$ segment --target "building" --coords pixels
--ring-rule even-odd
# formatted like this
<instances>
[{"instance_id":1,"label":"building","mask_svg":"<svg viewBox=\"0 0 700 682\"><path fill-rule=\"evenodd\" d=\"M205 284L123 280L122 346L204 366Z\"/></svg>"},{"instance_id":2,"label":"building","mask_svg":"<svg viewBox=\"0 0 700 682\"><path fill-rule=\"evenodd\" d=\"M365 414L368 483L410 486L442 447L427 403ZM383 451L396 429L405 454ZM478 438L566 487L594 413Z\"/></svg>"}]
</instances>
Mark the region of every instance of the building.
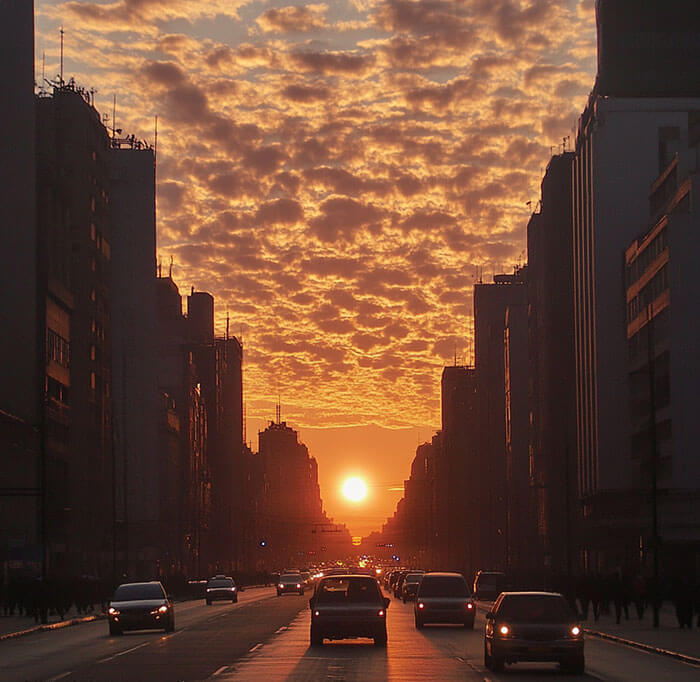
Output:
<instances>
[{"instance_id":1,"label":"building","mask_svg":"<svg viewBox=\"0 0 700 682\"><path fill-rule=\"evenodd\" d=\"M35 186L36 182L34 84L34 41L33 2L17 2L2 0L0 4L0 52L4 95L0 102L0 121L3 133L3 161L0 165L0 327L13 333L0 333L0 350L4 359L0 368L0 569L9 573L23 572L38 575L42 570L42 523L41 491L43 479L40 433L43 414L44 374L40 369L45 362L43 310L38 278L36 205Z\"/></svg>"},{"instance_id":2,"label":"building","mask_svg":"<svg viewBox=\"0 0 700 682\"><path fill-rule=\"evenodd\" d=\"M478 452L478 400L476 370L471 367L454 365L443 368L441 384L441 407L442 415L441 446L434 474L440 494L436 495L436 508L437 544L442 566L451 570L462 571L468 576L478 569L474 564L474 541L477 530L474 523L475 489L479 482L473 475L477 466Z\"/></svg>"},{"instance_id":3,"label":"building","mask_svg":"<svg viewBox=\"0 0 700 682\"><path fill-rule=\"evenodd\" d=\"M522 269L511 275L496 275L492 284L477 283L474 287L474 323L476 375L479 410L479 447L477 464L471 475L476 479L474 509L477 515L473 520L476 528L474 543L474 562L478 569L504 570L508 560L507 533L508 512L506 503L509 496L506 447L505 365L504 335L507 309L511 306L526 305L526 270Z\"/></svg>"},{"instance_id":4,"label":"building","mask_svg":"<svg viewBox=\"0 0 700 682\"><path fill-rule=\"evenodd\" d=\"M161 497L158 434L161 405L159 399L156 345L157 333L156 292L156 261L155 164L154 150L130 138L124 139L112 138L110 156L110 215L112 226L111 258L112 262L112 369L116 510L118 522L117 549L121 552L128 537L133 547L157 546L167 533L160 523L162 502Z\"/></svg>"},{"instance_id":5,"label":"building","mask_svg":"<svg viewBox=\"0 0 700 682\"><path fill-rule=\"evenodd\" d=\"M537 550L547 573L571 575L576 570L578 558L576 532L579 507L577 489L574 337L572 193L572 176L573 152L565 152L551 158L542 181L539 210L530 217L527 230L528 268L528 338L531 369L528 400L530 409L529 452L531 483L534 495L538 537Z\"/></svg>"},{"instance_id":6,"label":"building","mask_svg":"<svg viewBox=\"0 0 700 682\"><path fill-rule=\"evenodd\" d=\"M44 431L48 441L47 462L57 470L51 487L59 496L52 512L54 538L47 540L55 572L68 574L111 575L113 563L114 520L111 501L113 497L111 311L111 220L109 207L110 187L110 140L89 94L71 82L54 86L52 94L36 98L37 134L37 191L43 259L39 266L41 286L45 291L46 336L49 353L46 375L47 407Z\"/></svg>"},{"instance_id":7,"label":"building","mask_svg":"<svg viewBox=\"0 0 700 682\"><path fill-rule=\"evenodd\" d=\"M700 343L700 325L696 314L700 301L700 290L696 275L700 228L697 194L700 189L700 118L698 114L690 130L690 146L680 149L650 188L650 228L630 244L625 253L626 319L630 428L628 435L631 473L639 495L637 526L645 567L651 572L655 542L653 524L655 504L661 568L666 575L683 578L700 567L700 463L697 457L700 429L694 405L700 377L697 349Z\"/></svg>"},{"instance_id":8,"label":"building","mask_svg":"<svg viewBox=\"0 0 700 682\"><path fill-rule=\"evenodd\" d=\"M635 522L639 503L636 485L636 466L631 457L628 435L631 429L629 412L623 406L628 405L626 322L624 298L614 293L625 290L622 254L647 220L647 195L652 183L678 150L688 146L688 130L696 111L700 111L700 99L648 99L603 97L594 91L580 120L573 171L574 275L574 292L578 466L579 493L583 504L582 537L584 569L614 568L619 551L631 556L638 552L639 539Z\"/></svg>"}]
</instances>

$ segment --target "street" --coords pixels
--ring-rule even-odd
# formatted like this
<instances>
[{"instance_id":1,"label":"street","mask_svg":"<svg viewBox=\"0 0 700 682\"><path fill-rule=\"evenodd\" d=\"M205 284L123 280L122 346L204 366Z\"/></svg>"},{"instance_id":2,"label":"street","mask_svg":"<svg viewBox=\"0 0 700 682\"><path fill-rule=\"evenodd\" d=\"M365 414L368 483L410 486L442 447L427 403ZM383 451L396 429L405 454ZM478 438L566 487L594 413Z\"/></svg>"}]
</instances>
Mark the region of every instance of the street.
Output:
<instances>
[{"instance_id":1,"label":"street","mask_svg":"<svg viewBox=\"0 0 700 682\"><path fill-rule=\"evenodd\" d=\"M176 630L172 635L153 632L126 633L123 637L109 637L105 620L0 642L0 678L4 682L44 680L107 681L170 681L211 679L242 682L269 682L274 680L315 681L391 680L397 682L412 680L548 680L562 675L554 664L517 664L496 675L483 667L483 612L478 614L474 631L452 626L428 626L419 632L413 626L413 605L393 599L388 612L389 643L386 649L375 647L370 640L355 640L327 643L322 647L309 649L309 621L308 596L289 595L278 598L272 588L252 588L241 594L237 605L219 603L207 608L203 601L178 603ZM586 674L577 678L621 681L645 680L682 682L698 679L699 669L675 660L589 637L586 641Z\"/></svg>"}]
</instances>

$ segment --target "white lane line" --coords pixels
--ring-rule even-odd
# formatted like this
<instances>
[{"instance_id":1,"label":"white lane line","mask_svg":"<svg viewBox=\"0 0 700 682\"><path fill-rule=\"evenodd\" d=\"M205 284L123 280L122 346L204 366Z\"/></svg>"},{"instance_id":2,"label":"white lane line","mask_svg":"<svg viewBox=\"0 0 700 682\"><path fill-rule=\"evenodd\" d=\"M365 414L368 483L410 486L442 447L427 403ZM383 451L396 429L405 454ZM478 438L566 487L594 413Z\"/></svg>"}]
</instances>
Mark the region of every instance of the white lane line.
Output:
<instances>
[{"instance_id":1,"label":"white lane line","mask_svg":"<svg viewBox=\"0 0 700 682\"><path fill-rule=\"evenodd\" d=\"M250 653L254 652L259 649L263 646L263 643L259 643L257 644L249 650L249 654Z\"/></svg>"},{"instance_id":2,"label":"white lane line","mask_svg":"<svg viewBox=\"0 0 700 682\"><path fill-rule=\"evenodd\" d=\"M228 665L224 665L214 672L211 676L211 678L214 678L218 676L223 672L229 667Z\"/></svg>"},{"instance_id":3,"label":"white lane line","mask_svg":"<svg viewBox=\"0 0 700 682\"><path fill-rule=\"evenodd\" d=\"M143 643L105 658L98 661L98 663L102 663L107 662L116 658L124 655L146 646L152 642L143 642Z\"/></svg>"},{"instance_id":4,"label":"white lane line","mask_svg":"<svg viewBox=\"0 0 700 682\"><path fill-rule=\"evenodd\" d=\"M56 682L72 674L73 671L68 671L66 672L61 674L57 676L56 677L50 678L49 682Z\"/></svg>"}]
</instances>

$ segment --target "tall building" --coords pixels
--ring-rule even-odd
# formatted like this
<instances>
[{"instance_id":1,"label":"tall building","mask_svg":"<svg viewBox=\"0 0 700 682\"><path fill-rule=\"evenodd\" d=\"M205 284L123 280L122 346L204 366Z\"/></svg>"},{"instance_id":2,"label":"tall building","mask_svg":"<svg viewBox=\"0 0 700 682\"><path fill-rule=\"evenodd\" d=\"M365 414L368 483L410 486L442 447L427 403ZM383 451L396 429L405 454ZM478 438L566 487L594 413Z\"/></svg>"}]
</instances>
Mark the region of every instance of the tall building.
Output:
<instances>
[{"instance_id":1,"label":"tall building","mask_svg":"<svg viewBox=\"0 0 700 682\"><path fill-rule=\"evenodd\" d=\"M443 491L436 499L438 540L441 557L441 566L470 574L479 569L474 564L474 535L477 531L474 521L474 488L479 484L473 474L477 465L478 453L478 400L476 374L475 368L460 366L448 366L443 369L441 387L442 430L441 451L437 459L436 483Z\"/></svg>"},{"instance_id":2,"label":"tall building","mask_svg":"<svg viewBox=\"0 0 700 682\"><path fill-rule=\"evenodd\" d=\"M594 91L579 123L573 172L574 270L574 292L578 469L579 490L583 506L582 535L584 566L591 570L615 566L619 555L633 556L638 550L639 538L635 531L638 501L634 482L636 467L631 459L628 435L631 427L629 411L623 408L628 402L627 371L626 314L623 297L615 294L625 288L621 255L647 220L647 198L650 185L679 149L688 145L689 122L700 108L700 98L665 98L647 99L604 97Z\"/></svg>"},{"instance_id":3,"label":"tall building","mask_svg":"<svg viewBox=\"0 0 700 682\"><path fill-rule=\"evenodd\" d=\"M530 475L535 499L539 552L542 564L549 572L570 575L576 570L578 554L575 537L579 507L577 489L574 336L572 194L572 176L573 152L565 152L551 158L542 181L539 211L532 214L527 227L530 378L529 399L530 412L529 445Z\"/></svg>"},{"instance_id":4,"label":"tall building","mask_svg":"<svg viewBox=\"0 0 700 682\"><path fill-rule=\"evenodd\" d=\"M700 118L698 114L691 129L690 147L681 149L652 185L650 196L650 227L629 245L625 253L627 366L629 393L630 430L628 434L630 463L639 497L638 534L643 561L650 572L652 566L654 501L656 506L661 568L665 575L687 575L700 559L700 462L697 456L700 428L695 409L695 398L700 381L700 365L696 356L700 341L700 324L696 313L700 300L700 288L696 275L700 228L697 193L700 189Z\"/></svg>"},{"instance_id":5,"label":"tall building","mask_svg":"<svg viewBox=\"0 0 700 682\"><path fill-rule=\"evenodd\" d=\"M159 523L161 509L160 470L158 446L158 428L161 405L159 401L156 344L157 340L156 275L155 159L153 150L130 138L113 140L110 155L110 217L112 225L112 372L116 507L120 519L118 543L120 549L127 532L133 547L158 547L164 530ZM124 527L124 518L128 519L129 529Z\"/></svg>"},{"instance_id":6,"label":"tall building","mask_svg":"<svg viewBox=\"0 0 700 682\"><path fill-rule=\"evenodd\" d=\"M113 497L111 311L111 225L109 205L110 140L88 93L71 83L54 87L52 95L37 98L37 194L41 198L39 220L45 256L40 264L46 295L45 309L49 355L46 374L47 410L45 432L56 447L47 462L55 466L56 480L52 481L53 490L65 489L51 519L60 525L49 544L55 570L72 574L110 575L113 564L113 518L111 501ZM65 359L69 347L69 364Z\"/></svg>"},{"instance_id":7,"label":"tall building","mask_svg":"<svg viewBox=\"0 0 700 682\"><path fill-rule=\"evenodd\" d=\"M505 569L507 562L507 526L508 516L506 502L508 498L506 440L504 337L506 312L509 306L525 305L527 292L525 270L521 270L512 275L495 275L493 284L475 284L474 291L475 358L479 409L479 454L477 464L472 474L480 483L477 487L475 508L479 515L473 520L476 526L474 543L477 566L484 569Z\"/></svg>"},{"instance_id":8,"label":"tall building","mask_svg":"<svg viewBox=\"0 0 700 682\"><path fill-rule=\"evenodd\" d=\"M3 67L0 79L5 94L0 100L0 121L3 137L3 160L0 164L0 327L0 350L4 359L0 366L0 569L9 570L10 562L24 570L40 573L42 556L41 505L42 467L40 428L44 390L44 374L40 369L45 360L43 309L38 281L35 182L34 36L33 1L0 0L0 57Z\"/></svg>"}]
</instances>

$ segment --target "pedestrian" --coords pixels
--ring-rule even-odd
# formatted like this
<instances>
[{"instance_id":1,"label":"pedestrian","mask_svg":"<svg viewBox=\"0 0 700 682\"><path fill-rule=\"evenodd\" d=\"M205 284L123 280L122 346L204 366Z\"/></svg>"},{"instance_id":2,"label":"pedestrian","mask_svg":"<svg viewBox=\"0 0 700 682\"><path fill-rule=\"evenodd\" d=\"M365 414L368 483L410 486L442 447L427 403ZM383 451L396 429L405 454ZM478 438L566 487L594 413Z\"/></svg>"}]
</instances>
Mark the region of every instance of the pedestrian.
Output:
<instances>
[{"instance_id":1,"label":"pedestrian","mask_svg":"<svg viewBox=\"0 0 700 682\"><path fill-rule=\"evenodd\" d=\"M626 620L629 620L629 603L627 583L626 577L622 575L622 571L619 567L610 578L610 584L611 594L615 610L616 624L620 624L622 612L624 611Z\"/></svg>"},{"instance_id":2,"label":"pedestrian","mask_svg":"<svg viewBox=\"0 0 700 682\"><path fill-rule=\"evenodd\" d=\"M643 576L638 573L632 581L632 597L638 617L640 621L643 619L646 602L646 582Z\"/></svg>"}]
</instances>

